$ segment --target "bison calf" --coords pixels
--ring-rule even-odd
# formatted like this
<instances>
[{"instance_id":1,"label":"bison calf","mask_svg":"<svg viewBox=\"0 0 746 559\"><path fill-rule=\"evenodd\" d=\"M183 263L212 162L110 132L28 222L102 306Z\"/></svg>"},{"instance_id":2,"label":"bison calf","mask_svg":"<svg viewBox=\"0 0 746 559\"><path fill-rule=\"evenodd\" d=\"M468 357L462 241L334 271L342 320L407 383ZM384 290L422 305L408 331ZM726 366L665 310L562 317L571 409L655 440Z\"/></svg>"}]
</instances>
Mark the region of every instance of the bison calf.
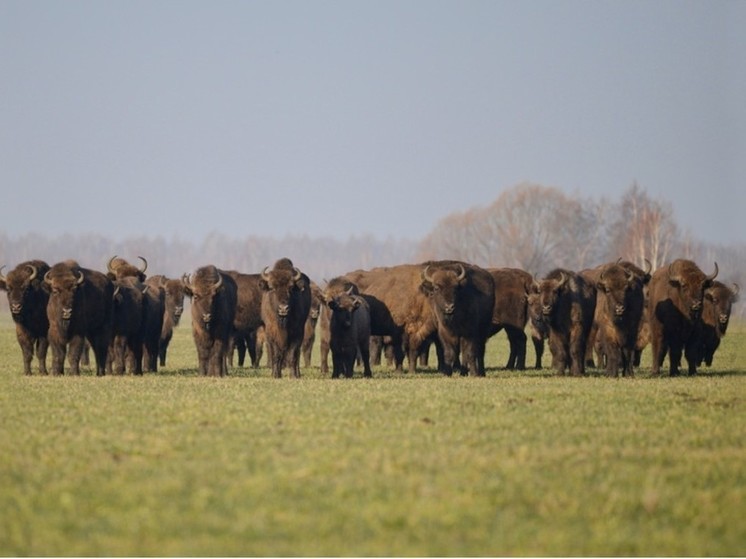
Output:
<instances>
[{"instance_id":1,"label":"bison calf","mask_svg":"<svg viewBox=\"0 0 746 559\"><path fill-rule=\"evenodd\" d=\"M355 362L359 353L363 366L363 373L365 377L372 377L370 365L370 343L371 323L369 307L365 299L350 290L332 297L326 303L330 311L329 322L329 345L332 355L333 370L331 378L339 378L340 374L348 378L352 377Z\"/></svg>"}]
</instances>

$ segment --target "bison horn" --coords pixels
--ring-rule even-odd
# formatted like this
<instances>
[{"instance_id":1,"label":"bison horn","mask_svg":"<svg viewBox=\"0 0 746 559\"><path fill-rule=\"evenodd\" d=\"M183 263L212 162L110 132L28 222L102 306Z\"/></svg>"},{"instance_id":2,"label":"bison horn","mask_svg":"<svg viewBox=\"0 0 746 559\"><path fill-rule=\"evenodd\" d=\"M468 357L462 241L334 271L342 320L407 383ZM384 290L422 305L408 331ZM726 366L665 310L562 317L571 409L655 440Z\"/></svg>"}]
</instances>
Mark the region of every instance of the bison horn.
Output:
<instances>
[{"instance_id":1,"label":"bison horn","mask_svg":"<svg viewBox=\"0 0 746 559\"><path fill-rule=\"evenodd\" d=\"M85 276L83 272L79 270L78 273L79 273L79 277L77 278L76 283L77 285L81 285L84 281L85 280Z\"/></svg>"},{"instance_id":2,"label":"bison horn","mask_svg":"<svg viewBox=\"0 0 746 559\"><path fill-rule=\"evenodd\" d=\"M138 256L139 259L143 262L143 266L140 270L141 273L145 273L146 269L147 271L148 264L147 260L143 257L142 256Z\"/></svg>"},{"instance_id":3,"label":"bison horn","mask_svg":"<svg viewBox=\"0 0 746 559\"><path fill-rule=\"evenodd\" d=\"M115 271L113 267L112 266L113 261L118 257L115 255L109 260L107 264L107 268L108 272L115 273Z\"/></svg>"},{"instance_id":4,"label":"bison horn","mask_svg":"<svg viewBox=\"0 0 746 559\"><path fill-rule=\"evenodd\" d=\"M223 277L221 273L220 272L216 272L218 273L218 280L214 286L213 285L213 290L218 290L221 286L223 282Z\"/></svg>"},{"instance_id":5,"label":"bison horn","mask_svg":"<svg viewBox=\"0 0 746 559\"><path fill-rule=\"evenodd\" d=\"M737 283L733 283L733 293L734 297L738 296L740 289L739 285Z\"/></svg>"},{"instance_id":6,"label":"bison horn","mask_svg":"<svg viewBox=\"0 0 746 559\"><path fill-rule=\"evenodd\" d=\"M354 293L354 287L355 286L351 285L349 287L345 292L347 295L352 296Z\"/></svg>"},{"instance_id":7,"label":"bison horn","mask_svg":"<svg viewBox=\"0 0 746 559\"><path fill-rule=\"evenodd\" d=\"M465 267L461 264L459 264L460 269L460 273L458 274L456 279L459 282L463 281L466 276L466 271Z\"/></svg>"},{"instance_id":8,"label":"bison horn","mask_svg":"<svg viewBox=\"0 0 746 559\"><path fill-rule=\"evenodd\" d=\"M2 270L7 266L4 265L0 267L0 281L5 281L6 279L6 277L2 274Z\"/></svg>"},{"instance_id":9,"label":"bison horn","mask_svg":"<svg viewBox=\"0 0 746 559\"><path fill-rule=\"evenodd\" d=\"M557 286L557 289L561 289L569 279L568 275L563 272L560 272L560 277L559 282Z\"/></svg>"},{"instance_id":10,"label":"bison horn","mask_svg":"<svg viewBox=\"0 0 746 559\"><path fill-rule=\"evenodd\" d=\"M714 280L717 277L719 270L717 262L714 262L715 270L713 274L706 277L707 280L710 281Z\"/></svg>"},{"instance_id":11,"label":"bison horn","mask_svg":"<svg viewBox=\"0 0 746 559\"><path fill-rule=\"evenodd\" d=\"M293 267L294 273L293 277L293 281L297 281L301 279L302 275L302 273L297 267Z\"/></svg>"},{"instance_id":12,"label":"bison horn","mask_svg":"<svg viewBox=\"0 0 746 559\"><path fill-rule=\"evenodd\" d=\"M646 264L645 275L649 275L652 270L652 264L646 257L644 260Z\"/></svg>"},{"instance_id":13,"label":"bison horn","mask_svg":"<svg viewBox=\"0 0 746 559\"><path fill-rule=\"evenodd\" d=\"M118 284L115 288L115 289L112 296L114 299L120 292L120 287Z\"/></svg>"},{"instance_id":14,"label":"bison horn","mask_svg":"<svg viewBox=\"0 0 746 559\"><path fill-rule=\"evenodd\" d=\"M44 278L44 282L48 284L51 284L51 278L50 276L51 270L49 270L45 273Z\"/></svg>"},{"instance_id":15,"label":"bison horn","mask_svg":"<svg viewBox=\"0 0 746 559\"><path fill-rule=\"evenodd\" d=\"M261 278L265 281L269 281L270 277L269 276L269 271L268 273L269 268L267 265L263 270L261 274Z\"/></svg>"},{"instance_id":16,"label":"bison horn","mask_svg":"<svg viewBox=\"0 0 746 559\"><path fill-rule=\"evenodd\" d=\"M433 282L432 276L429 275L429 269L430 265L428 263L422 271L421 274L422 279L430 283L434 283Z\"/></svg>"},{"instance_id":17,"label":"bison horn","mask_svg":"<svg viewBox=\"0 0 746 559\"><path fill-rule=\"evenodd\" d=\"M38 271L36 267L30 264L26 267L30 269L30 275L28 279L29 282L33 281L37 276L38 275Z\"/></svg>"},{"instance_id":18,"label":"bison horn","mask_svg":"<svg viewBox=\"0 0 746 559\"><path fill-rule=\"evenodd\" d=\"M185 287L190 288L191 284L191 278L189 274L185 273L184 273L181 279L182 283Z\"/></svg>"}]
</instances>

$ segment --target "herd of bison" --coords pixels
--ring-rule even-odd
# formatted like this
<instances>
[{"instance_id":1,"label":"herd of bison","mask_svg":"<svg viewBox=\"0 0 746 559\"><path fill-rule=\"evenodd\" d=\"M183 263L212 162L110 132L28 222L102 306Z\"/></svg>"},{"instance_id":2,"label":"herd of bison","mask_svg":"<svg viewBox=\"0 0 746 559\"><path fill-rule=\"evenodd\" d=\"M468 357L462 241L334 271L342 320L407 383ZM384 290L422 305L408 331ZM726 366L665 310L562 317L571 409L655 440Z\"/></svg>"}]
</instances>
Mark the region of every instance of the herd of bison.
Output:
<instances>
[{"instance_id":1,"label":"herd of bison","mask_svg":"<svg viewBox=\"0 0 746 559\"><path fill-rule=\"evenodd\" d=\"M486 340L505 329L510 347L507 369L526 368L527 324L535 349L536 365L539 369L546 339L557 374L585 375L587 366L596 364L612 376L633 375L644 346L651 345L653 375L658 375L667 355L670 375L678 375L683 352L692 375L703 362L709 366L728 325L732 304L737 300L739 288L716 281L718 265L709 276L690 260L678 259L654 271L647 260L644 269L622 260L578 272L558 268L539 280L523 270L508 268L485 269L462 261L438 261L354 271L316 285L286 257L254 274L222 270L208 264L176 280L161 276L146 277L147 261L141 257L137 266L115 256L108 262L106 272L84 268L71 259L51 266L40 260L25 261L4 275L0 267L0 289L6 291L26 374L31 374L34 354L41 374L47 374L46 353L52 347L51 374L63 375L66 358L70 373L76 374L92 349L97 375L152 372L165 365L169 342L182 314L185 296L191 299L192 329L201 375L225 376L236 352L241 367L248 351L252 366L257 366L265 349L273 377L280 377L284 369L300 377L301 357L308 368L318 322L322 372L329 373L328 356L331 350L333 378L352 376L355 365L368 377L383 355L401 372L406 355L410 373L427 357L431 344L436 348L439 372L484 376Z\"/></svg>"}]
</instances>

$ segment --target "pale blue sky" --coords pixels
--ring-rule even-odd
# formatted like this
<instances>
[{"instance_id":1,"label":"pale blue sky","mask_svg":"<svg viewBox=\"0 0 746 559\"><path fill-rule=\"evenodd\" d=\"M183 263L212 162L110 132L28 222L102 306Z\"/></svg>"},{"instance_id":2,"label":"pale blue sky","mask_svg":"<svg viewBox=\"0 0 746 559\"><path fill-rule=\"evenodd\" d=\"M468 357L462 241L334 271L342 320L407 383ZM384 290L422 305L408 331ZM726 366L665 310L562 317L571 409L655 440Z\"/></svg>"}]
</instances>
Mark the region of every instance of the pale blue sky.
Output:
<instances>
[{"instance_id":1,"label":"pale blue sky","mask_svg":"<svg viewBox=\"0 0 746 559\"><path fill-rule=\"evenodd\" d=\"M342 238L366 234L420 239L447 213L491 202L504 190L524 181L559 187L571 194L616 198L635 180L653 196L671 200L679 222L699 239L717 242L746 241L746 2L576 1L233 1L0 1L0 229L12 235L96 232L119 238L143 234L199 240L213 230L230 236L302 234Z\"/></svg>"}]
</instances>

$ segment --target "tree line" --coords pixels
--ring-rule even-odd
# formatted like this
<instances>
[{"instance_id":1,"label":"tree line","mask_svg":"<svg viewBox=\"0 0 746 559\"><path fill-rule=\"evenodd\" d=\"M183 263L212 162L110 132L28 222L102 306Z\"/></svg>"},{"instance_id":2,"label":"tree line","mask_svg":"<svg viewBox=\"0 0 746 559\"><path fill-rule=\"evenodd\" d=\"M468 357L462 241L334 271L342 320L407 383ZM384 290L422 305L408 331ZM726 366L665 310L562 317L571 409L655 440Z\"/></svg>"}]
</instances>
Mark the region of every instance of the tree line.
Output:
<instances>
[{"instance_id":1,"label":"tree line","mask_svg":"<svg viewBox=\"0 0 746 559\"><path fill-rule=\"evenodd\" d=\"M746 241L728 245L716 245L699 241L677 223L671 204L665 200L653 198L638 184L633 184L616 200L589 198L567 194L557 188L525 183L502 192L490 205L447 214L421 241L388 238L382 241L370 235L353 236L345 240L292 235L281 239L252 235L234 239L215 231L199 243L173 238L137 234L122 240L115 240L103 234L63 235L55 238L33 232L13 238L0 231L0 265L6 265L5 273L20 262L36 258L53 263L73 257L86 267L104 270L109 259L116 254L131 259L142 254L149 262L148 273L177 277L206 264L249 273L258 272L286 255L316 283L353 270L435 259L458 259L484 267L519 267L539 277L556 267L580 270L622 258L644 267L647 259L654 269L676 258L689 258L709 270L715 260L721 268L721 281L746 286ZM744 317L744 306L742 302L733 311L734 316ZM7 308L7 300L2 298L3 309Z\"/></svg>"}]
</instances>

